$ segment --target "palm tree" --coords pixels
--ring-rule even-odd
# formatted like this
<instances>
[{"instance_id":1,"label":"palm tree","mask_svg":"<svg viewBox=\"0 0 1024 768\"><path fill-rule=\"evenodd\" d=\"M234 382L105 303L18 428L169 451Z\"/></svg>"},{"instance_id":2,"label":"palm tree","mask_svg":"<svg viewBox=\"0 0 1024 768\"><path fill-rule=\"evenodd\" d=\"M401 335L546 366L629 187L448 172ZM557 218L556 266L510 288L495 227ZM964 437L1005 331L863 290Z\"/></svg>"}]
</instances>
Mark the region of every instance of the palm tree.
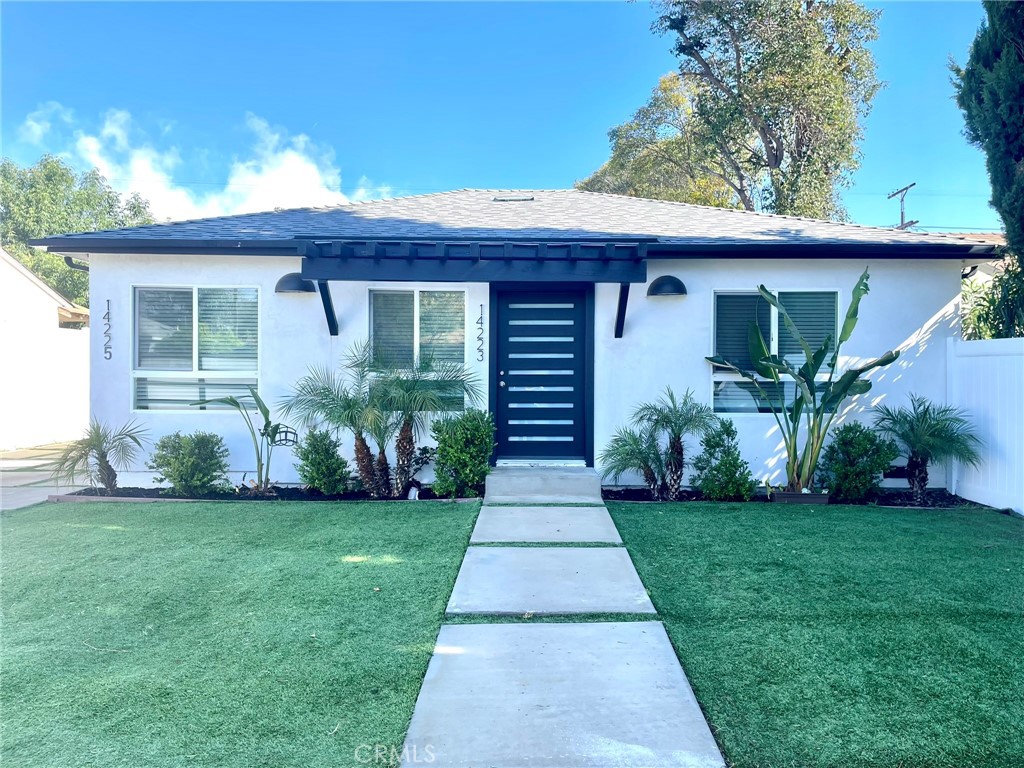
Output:
<instances>
[{"instance_id":1,"label":"palm tree","mask_svg":"<svg viewBox=\"0 0 1024 768\"><path fill-rule=\"evenodd\" d=\"M86 432L81 439L71 442L54 462L51 474L53 478L72 483L77 475L86 475L95 487L97 480L109 494L117 489L117 469L123 469L133 462L141 449L147 430L132 420L115 431L93 418Z\"/></svg>"},{"instance_id":2,"label":"palm tree","mask_svg":"<svg viewBox=\"0 0 1024 768\"><path fill-rule=\"evenodd\" d=\"M481 393L477 378L462 365L448 362L438 362L426 357L412 368L400 368L379 360L374 363L381 375L375 386L379 387L383 408L397 414L398 434L395 447L396 457L393 490L395 496L403 495L411 481L416 438L426 430L432 415L456 409L461 410L468 399L472 405L480 401Z\"/></svg>"},{"instance_id":3,"label":"palm tree","mask_svg":"<svg viewBox=\"0 0 1024 768\"><path fill-rule=\"evenodd\" d=\"M283 414L297 414L306 426L322 422L338 429L345 429L353 432L356 465L363 487L375 497L380 489L373 457L367 441L367 435L381 437L387 433L377 428L386 418L386 413L382 405L379 390L374 389L372 358L368 343L353 347L347 352L340 371L335 371L323 366L314 366L294 386L292 392L280 405Z\"/></svg>"},{"instance_id":4,"label":"palm tree","mask_svg":"<svg viewBox=\"0 0 1024 768\"><path fill-rule=\"evenodd\" d=\"M896 442L907 459L908 482L912 490L915 504L923 506L928 480L928 466L930 462L941 462L951 459L976 467L981 461L979 450L983 444L970 423L966 411L952 406L935 405L924 397L910 394L911 408L876 406L875 429Z\"/></svg>"},{"instance_id":5,"label":"palm tree","mask_svg":"<svg viewBox=\"0 0 1024 768\"><path fill-rule=\"evenodd\" d=\"M688 390L681 399L677 398L671 387L667 387L664 394L655 403L643 403L635 410L632 418L634 425L649 428L665 439L665 485L666 497L669 501L678 499L685 465L685 436L689 434L701 437L715 425L717 420L711 407L694 399L692 391Z\"/></svg>"},{"instance_id":6,"label":"palm tree","mask_svg":"<svg viewBox=\"0 0 1024 768\"><path fill-rule=\"evenodd\" d=\"M602 468L602 477L617 482L623 474L636 471L642 475L654 501L660 498L662 481L665 471L664 458L656 431L648 426L643 428L620 427L612 438L599 458Z\"/></svg>"}]
</instances>

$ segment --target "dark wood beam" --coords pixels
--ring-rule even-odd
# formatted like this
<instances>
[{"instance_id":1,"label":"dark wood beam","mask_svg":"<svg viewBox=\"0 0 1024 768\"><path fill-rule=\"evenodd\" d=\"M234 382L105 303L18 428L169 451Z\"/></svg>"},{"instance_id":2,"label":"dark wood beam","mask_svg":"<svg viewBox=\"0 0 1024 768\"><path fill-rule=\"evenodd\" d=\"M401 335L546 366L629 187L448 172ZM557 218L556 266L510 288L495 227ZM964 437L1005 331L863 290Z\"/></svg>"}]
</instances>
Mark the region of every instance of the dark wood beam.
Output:
<instances>
[{"instance_id":1,"label":"dark wood beam","mask_svg":"<svg viewBox=\"0 0 1024 768\"><path fill-rule=\"evenodd\" d=\"M625 282L620 284L614 331L614 338L618 339L623 337L624 327L630 287L629 283Z\"/></svg>"},{"instance_id":2,"label":"dark wood beam","mask_svg":"<svg viewBox=\"0 0 1024 768\"><path fill-rule=\"evenodd\" d=\"M450 257L445 261L434 259L412 259L408 260L386 259L378 261L362 258L341 259L335 258L302 259L302 277L312 280L443 282L547 282L556 281L586 283L646 283L647 271L646 262L621 259L613 261L512 259L507 261L490 259L475 261Z\"/></svg>"},{"instance_id":3,"label":"dark wood beam","mask_svg":"<svg viewBox=\"0 0 1024 768\"><path fill-rule=\"evenodd\" d=\"M325 280L317 280L318 287L322 302L330 335L335 336L339 336L339 324L330 291L329 283Z\"/></svg>"}]
</instances>

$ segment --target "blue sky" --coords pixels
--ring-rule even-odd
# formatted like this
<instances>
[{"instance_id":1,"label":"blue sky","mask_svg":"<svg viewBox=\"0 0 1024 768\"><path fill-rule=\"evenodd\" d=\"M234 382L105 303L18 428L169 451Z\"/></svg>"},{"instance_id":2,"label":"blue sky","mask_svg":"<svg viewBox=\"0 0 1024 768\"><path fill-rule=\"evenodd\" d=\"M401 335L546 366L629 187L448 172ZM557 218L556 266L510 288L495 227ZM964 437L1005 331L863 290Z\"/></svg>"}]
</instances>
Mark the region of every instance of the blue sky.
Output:
<instances>
[{"instance_id":1,"label":"blue sky","mask_svg":"<svg viewBox=\"0 0 1024 768\"><path fill-rule=\"evenodd\" d=\"M27 165L47 151L62 154L78 167L99 166L117 189L138 191L150 199L159 218L175 218L471 187L516 188L568 187L608 158L607 130L641 106L660 75L675 68L669 40L650 33L654 10L644 3L393 3L69 4L4 2L1 10L3 154ZM886 225L898 222L898 204L884 197L890 190L917 181L908 198L908 215L935 229L997 229L1000 220L987 204L989 188L982 154L966 144L945 65L949 54L963 62L983 13L980 3L908 3L878 3L883 12L875 50L881 78L887 82L866 124L863 165L845 199L852 218L859 223Z\"/></svg>"}]
</instances>

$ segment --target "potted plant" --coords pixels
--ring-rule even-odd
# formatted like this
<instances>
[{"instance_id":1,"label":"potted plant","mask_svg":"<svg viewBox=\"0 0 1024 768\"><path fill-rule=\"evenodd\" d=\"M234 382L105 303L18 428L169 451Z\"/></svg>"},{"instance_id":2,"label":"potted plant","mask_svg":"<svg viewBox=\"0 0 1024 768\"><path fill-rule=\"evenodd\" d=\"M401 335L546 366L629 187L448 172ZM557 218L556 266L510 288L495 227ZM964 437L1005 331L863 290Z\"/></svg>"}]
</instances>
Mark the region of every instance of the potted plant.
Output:
<instances>
[{"instance_id":1,"label":"potted plant","mask_svg":"<svg viewBox=\"0 0 1024 768\"><path fill-rule=\"evenodd\" d=\"M891 351L860 366L849 368L836 377L842 345L850 338L857 324L860 301L869 291L869 274L866 268L853 288L851 301L834 347L830 336L816 349L812 349L778 298L763 285L758 288L760 295L777 311L787 330L803 349L804 363L799 366L773 354L756 322L751 322L748 333L749 354L755 370L745 370L719 355L705 358L713 365L729 369L751 382L770 409L783 437L787 457L785 486L778 489L768 488L772 500L795 503L827 503L827 493L814 493L814 481L819 457L829 430L842 402L850 397L868 392L873 384L862 376L872 369L889 365L898 358L899 352ZM791 403L777 402L764 390L762 381L780 385L784 378L793 382L796 392ZM822 380L817 377L828 359L828 372Z\"/></svg>"}]
</instances>

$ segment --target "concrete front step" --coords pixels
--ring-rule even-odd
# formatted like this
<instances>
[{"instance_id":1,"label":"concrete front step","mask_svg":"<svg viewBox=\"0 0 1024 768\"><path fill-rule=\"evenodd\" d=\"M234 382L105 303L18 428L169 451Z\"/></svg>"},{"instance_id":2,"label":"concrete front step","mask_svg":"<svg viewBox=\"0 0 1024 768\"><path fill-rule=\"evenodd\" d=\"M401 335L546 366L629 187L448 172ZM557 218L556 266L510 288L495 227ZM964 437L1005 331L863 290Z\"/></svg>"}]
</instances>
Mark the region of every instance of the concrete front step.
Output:
<instances>
[{"instance_id":1,"label":"concrete front step","mask_svg":"<svg viewBox=\"0 0 1024 768\"><path fill-rule=\"evenodd\" d=\"M724 762L661 622L607 622L574 624L486 624L442 626L407 733L402 764L408 768L426 763L445 768L642 768L724 768Z\"/></svg>"},{"instance_id":2,"label":"concrete front step","mask_svg":"<svg viewBox=\"0 0 1024 768\"><path fill-rule=\"evenodd\" d=\"M601 479L593 468L539 467L524 468L497 467L488 474L486 481L485 503L601 503Z\"/></svg>"},{"instance_id":3,"label":"concrete front step","mask_svg":"<svg viewBox=\"0 0 1024 768\"><path fill-rule=\"evenodd\" d=\"M481 510L471 538L471 544L524 542L537 543L600 543L621 544L621 538L606 508L602 506L485 506Z\"/></svg>"},{"instance_id":4,"label":"concrete front step","mask_svg":"<svg viewBox=\"0 0 1024 768\"><path fill-rule=\"evenodd\" d=\"M467 551L446 610L448 615L478 615L646 613L656 612L626 550L620 547L489 547L471 546Z\"/></svg>"}]
</instances>

